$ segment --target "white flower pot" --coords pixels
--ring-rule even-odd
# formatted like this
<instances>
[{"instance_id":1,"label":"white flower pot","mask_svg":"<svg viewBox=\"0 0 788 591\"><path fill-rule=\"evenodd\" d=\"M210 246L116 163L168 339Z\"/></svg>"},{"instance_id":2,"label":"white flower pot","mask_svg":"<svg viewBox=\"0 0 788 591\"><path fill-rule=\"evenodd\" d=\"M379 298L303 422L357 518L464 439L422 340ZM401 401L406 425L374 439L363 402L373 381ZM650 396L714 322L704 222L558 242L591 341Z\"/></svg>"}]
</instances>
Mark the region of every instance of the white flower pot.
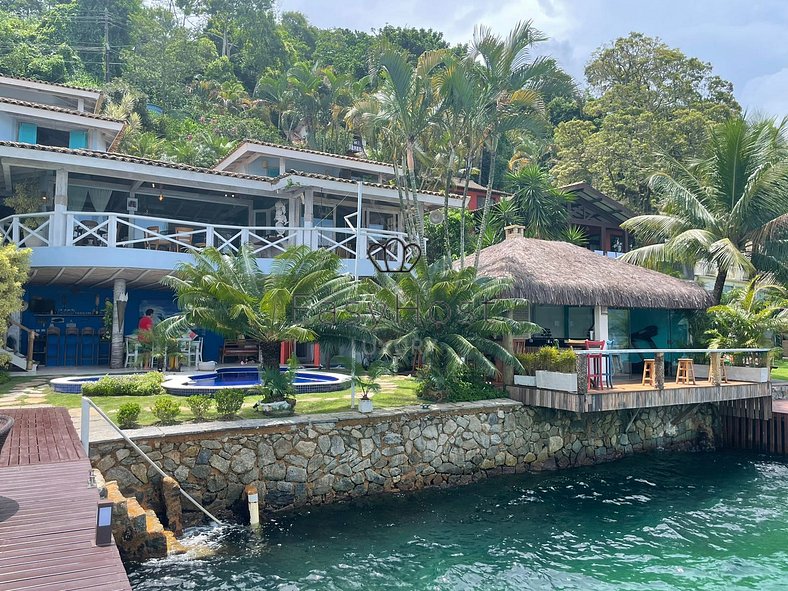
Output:
<instances>
[{"instance_id":1,"label":"white flower pot","mask_svg":"<svg viewBox=\"0 0 788 591\"><path fill-rule=\"evenodd\" d=\"M577 392L577 373L568 373L536 370L536 386L541 389L546 389L563 391L568 392Z\"/></svg>"},{"instance_id":2,"label":"white flower pot","mask_svg":"<svg viewBox=\"0 0 788 591\"><path fill-rule=\"evenodd\" d=\"M369 413L373 411L373 401L370 399L362 399L364 398L360 399L359 398L358 407L359 412L364 413Z\"/></svg>"},{"instance_id":3,"label":"white flower pot","mask_svg":"<svg viewBox=\"0 0 788 591\"><path fill-rule=\"evenodd\" d=\"M732 381L739 381L761 383L767 382L769 378L769 370L765 367L726 366L726 371L728 379ZM694 364L694 367L696 379L708 379L710 366L707 364Z\"/></svg>"},{"instance_id":4,"label":"white flower pot","mask_svg":"<svg viewBox=\"0 0 788 591\"><path fill-rule=\"evenodd\" d=\"M216 361L204 361L197 364L197 371L213 371L216 367Z\"/></svg>"},{"instance_id":5,"label":"white flower pot","mask_svg":"<svg viewBox=\"0 0 788 591\"><path fill-rule=\"evenodd\" d=\"M536 376L514 375L514 384L523 386L534 387L536 386Z\"/></svg>"}]
</instances>

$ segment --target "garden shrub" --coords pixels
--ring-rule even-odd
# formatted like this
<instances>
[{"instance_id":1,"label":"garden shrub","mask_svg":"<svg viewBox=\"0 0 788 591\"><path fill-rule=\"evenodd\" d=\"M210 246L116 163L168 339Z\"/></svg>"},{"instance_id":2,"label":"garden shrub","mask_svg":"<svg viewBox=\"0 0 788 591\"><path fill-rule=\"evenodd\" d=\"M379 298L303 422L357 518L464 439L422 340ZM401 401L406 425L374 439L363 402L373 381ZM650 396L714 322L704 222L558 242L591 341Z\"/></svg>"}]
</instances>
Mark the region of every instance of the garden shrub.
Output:
<instances>
[{"instance_id":1,"label":"garden shrub","mask_svg":"<svg viewBox=\"0 0 788 591\"><path fill-rule=\"evenodd\" d=\"M165 397L161 397L156 399L151 408L151 412L157 417L162 424L170 424L174 423L176 418L180 412L179 404L173 399Z\"/></svg>"},{"instance_id":2,"label":"garden shrub","mask_svg":"<svg viewBox=\"0 0 788 591\"><path fill-rule=\"evenodd\" d=\"M123 429L127 429L135 427L141 410L140 404L133 402L126 402L119 407L116 418L119 426Z\"/></svg>"},{"instance_id":3,"label":"garden shrub","mask_svg":"<svg viewBox=\"0 0 788 591\"><path fill-rule=\"evenodd\" d=\"M225 389L217 391L214 395L214 399L216 406L217 413L222 417L230 417L236 414L240 410L244 400L244 391L237 389Z\"/></svg>"},{"instance_id":4,"label":"garden shrub","mask_svg":"<svg viewBox=\"0 0 788 591\"><path fill-rule=\"evenodd\" d=\"M521 353L516 355L524 369L523 375L533 376L537 370L567 373L574 373L576 370L576 355L573 349L560 349L556 347L549 346L540 348L537 352Z\"/></svg>"},{"instance_id":5,"label":"garden shrub","mask_svg":"<svg viewBox=\"0 0 788 591\"><path fill-rule=\"evenodd\" d=\"M502 391L486 381L485 377L480 373L469 368L457 375L443 379L439 374L433 374L425 367L418 373L417 396L423 399L436 402L466 402L506 397Z\"/></svg>"},{"instance_id":6,"label":"garden shrub","mask_svg":"<svg viewBox=\"0 0 788 591\"><path fill-rule=\"evenodd\" d=\"M204 395L194 395L188 397L186 400L188 407L196 420L203 420L213 403L213 399L211 397Z\"/></svg>"},{"instance_id":7,"label":"garden shrub","mask_svg":"<svg viewBox=\"0 0 788 591\"><path fill-rule=\"evenodd\" d=\"M163 393L161 385L164 380L163 374L156 372L149 372L144 374L117 376L107 375L92 383L86 383L82 385L82 394L86 396L151 396Z\"/></svg>"}]
</instances>

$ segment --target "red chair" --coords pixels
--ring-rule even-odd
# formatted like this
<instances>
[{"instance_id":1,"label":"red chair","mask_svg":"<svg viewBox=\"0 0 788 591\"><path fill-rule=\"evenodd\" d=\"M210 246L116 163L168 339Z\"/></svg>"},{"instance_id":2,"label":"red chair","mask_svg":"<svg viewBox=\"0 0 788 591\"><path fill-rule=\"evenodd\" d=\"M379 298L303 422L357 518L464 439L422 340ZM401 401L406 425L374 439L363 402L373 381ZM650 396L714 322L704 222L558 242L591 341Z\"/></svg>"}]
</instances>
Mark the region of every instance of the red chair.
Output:
<instances>
[{"instance_id":1,"label":"red chair","mask_svg":"<svg viewBox=\"0 0 788 591\"><path fill-rule=\"evenodd\" d=\"M588 388L590 391L592 382L597 389L604 389L604 356L601 352L605 347L605 341L599 341L585 340L585 349L592 351L600 351L600 353L589 353L587 356L587 372Z\"/></svg>"}]
</instances>

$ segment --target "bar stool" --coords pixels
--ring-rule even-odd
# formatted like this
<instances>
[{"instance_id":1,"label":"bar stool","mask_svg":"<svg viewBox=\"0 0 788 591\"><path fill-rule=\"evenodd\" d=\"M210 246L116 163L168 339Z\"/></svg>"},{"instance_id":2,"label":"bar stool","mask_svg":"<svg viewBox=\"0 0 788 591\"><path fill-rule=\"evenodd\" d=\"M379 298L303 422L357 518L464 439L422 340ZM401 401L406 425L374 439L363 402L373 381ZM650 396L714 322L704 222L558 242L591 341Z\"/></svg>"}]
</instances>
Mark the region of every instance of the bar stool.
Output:
<instances>
[{"instance_id":1,"label":"bar stool","mask_svg":"<svg viewBox=\"0 0 788 591\"><path fill-rule=\"evenodd\" d=\"M604 389L605 385L604 356L601 352L604 349L605 341L597 341L585 340L585 350L600 351L598 352L587 354L588 380L588 387L590 390L593 382L598 389Z\"/></svg>"},{"instance_id":2,"label":"bar stool","mask_svg":"<svg viewBox=\"0 0 788 591\"><path fill-rule=\"evenodd\" d=\"M679 358L676 376L676 383L691 384L695 385L696 381L694 371L694 364L692 358Z\"/></svg>"},{"instance_id":3,"label":"bar stool","mask_svg":"<svg viewBox=\"0 0 788 591\"><path fill-rule=\"evenodd\" d=\"M69 353L73 353L72 361L75 367L78 363L79 351L80 347L79 330L76 326L67 326L65 330L64 339L64 366L69 365Z\"/></svg>"},{"instance_id":4,"label":"bar stool","mask_svg":"<svg viewBox=\"0 0 788 591\"><path fill-rule=\"evenodd\" d=\"M108 332L103 326L98 329L97 359L97 365L108 365L110 361L111 344L109 339L107 338Z\"/></svg>"},{"instance_id":5,"label":"bar stool","mask_svg":"<svg viewBox=\"0 0 788 591\"><path fill-rule=\"evenodd\" d=\"M54 326L49 326L46 331L45 360L46 366L60 365L60 340L61 332L59 328ZM52 353L54 348L54 356Z\"/></svg>"},{"instance_id":6,"label":"bar stool","mask_svg":"<svg viewBox=\"0 0 788 591\"><path fill-rule=\"evenodd\" d=\"M98 350L98 346L96 330L92 327L84 327L81 331L79 358L79 365L92 365L97 364Z\"/></svg>"},{"instance_id":7,"label":"bar stool","mask_svg":"<svg viewBox=\"0 0 788 591\"><path fill-rule=\"evenodd\" d=\"M649 385L653 387L655 386L655 359L644 359L644 364L641 385Z\"/></svg>"}]
</instances>

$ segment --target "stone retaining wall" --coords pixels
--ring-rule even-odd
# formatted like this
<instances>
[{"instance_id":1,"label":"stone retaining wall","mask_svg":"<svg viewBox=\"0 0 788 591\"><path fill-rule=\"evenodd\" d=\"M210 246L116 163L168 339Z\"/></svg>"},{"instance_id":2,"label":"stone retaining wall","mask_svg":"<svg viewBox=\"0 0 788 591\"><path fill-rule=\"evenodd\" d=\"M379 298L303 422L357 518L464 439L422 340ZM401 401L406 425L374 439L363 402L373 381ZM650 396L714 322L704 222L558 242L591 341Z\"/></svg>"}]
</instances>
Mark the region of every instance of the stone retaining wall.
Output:
<instances>
[{"instance_id":1,"label":"stone retaining wall","mask_svg":"<svg viewBox=\"0 0 788 591\"><path fill-rule=\"evenodd\" d=\"M777 383L772 383L772 395L773 399L777 400L781 400L788 399L788 383L784 382Z\"/></svg>"},{"instance_id":2,"label":"stone retaining wall","mask_svg":"<svg viewBox=\"0 0 788 591\"><path fill-rule=\"evenodd\" d=\"M261 506L268 511L312 504L328 503L373 493L409 491L426 487L465 484L495 474L555 469L593 464L656 448L687 449L713 445L713 408L705 404L691 412L686 405L643 410L627 429L633 414L629 411L595 413L584 415L525 406L509 399L471 403L434 405L428 409L413 407L364 415L348 413L226 423L206 423L137 431L133 439L190 493L214 512L238 507L244 485L254 484L259 488ZM110 480L117 480L125 494L136 494L146 506L161 509L157 476L122 440L98 442L91 445L91 462Z\"/></svg>"}]
</instances>

